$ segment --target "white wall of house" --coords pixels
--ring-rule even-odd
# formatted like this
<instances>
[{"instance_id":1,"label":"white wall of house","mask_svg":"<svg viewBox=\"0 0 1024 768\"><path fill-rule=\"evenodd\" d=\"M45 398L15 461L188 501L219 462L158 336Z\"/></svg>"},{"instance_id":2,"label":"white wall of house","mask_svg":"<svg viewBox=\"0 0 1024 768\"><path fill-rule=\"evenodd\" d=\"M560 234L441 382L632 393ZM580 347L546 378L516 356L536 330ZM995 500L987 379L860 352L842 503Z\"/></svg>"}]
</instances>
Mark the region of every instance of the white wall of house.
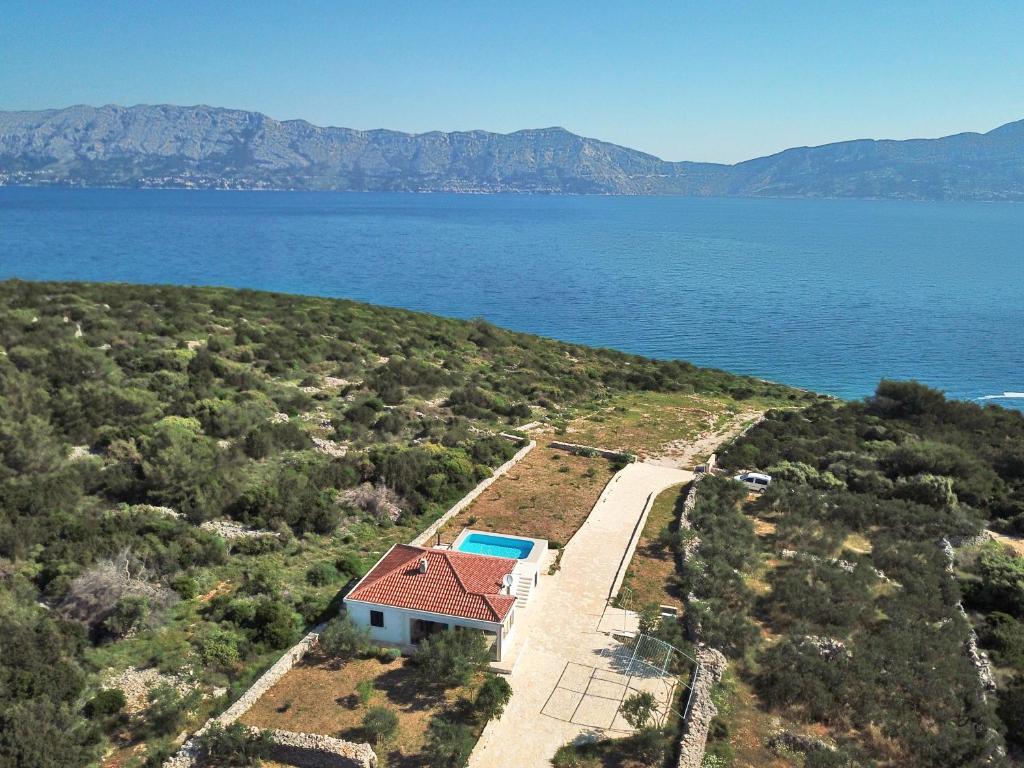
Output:
<instances>
[{"instance_id":1,"label":"white wall of house","mask_svg":"<svg viewBox=\"0 0 1024 768\"><path fill-rule=\"evenodd\" d=\"M371 639L377 642L400 645L410 645L409 622L404 612L400 609L354 601L345 601L349 617L358 625L365 627L369 630ZM384 626L380 628L371 626L370 613L371 609L381 611L384 615Z\"/></svg>"},{"instance_id":2,"label":"white wall of house","mask_svg":"<svg viewBox=\"0 0 1024 768\"><path fill-rule=\"evenodd\" d=\"M445 623L450 625L494 632L499 636L499 661L500 659L500 644L511 635L511 630L503 632L503 623L480 621L382 605L347 599L344 602L349 616L353 622L368 629L372 640L379 643L406 646L411 646L411 621L417 619ZM371 610L383 612L383 627L372 627L370 614ZM511 614L516 610L514 606L505 620L504 626L509 628L513 623Z\"/></svg>"}]
</instances>

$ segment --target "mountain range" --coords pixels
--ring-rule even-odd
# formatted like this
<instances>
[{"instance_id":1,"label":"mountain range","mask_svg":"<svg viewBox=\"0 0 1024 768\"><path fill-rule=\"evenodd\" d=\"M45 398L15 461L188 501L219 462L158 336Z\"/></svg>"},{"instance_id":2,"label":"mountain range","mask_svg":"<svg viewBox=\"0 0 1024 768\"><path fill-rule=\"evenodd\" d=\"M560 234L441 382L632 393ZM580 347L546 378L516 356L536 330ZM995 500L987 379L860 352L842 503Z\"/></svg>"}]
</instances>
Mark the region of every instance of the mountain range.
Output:
<instances>
[{"instance_id":1,"label":"mountain range","mask_svg":"<svg viewBox=\"0 0 1024 768\"><path fill-rule=\"evenodd\" d=\"M279 121L257 112L199 106L75 106L58 110L0 112L0 185L29 185L493 193L500 192L581 194L892 198L930 200L1024 201L1024 119L984 133L963 133L936 139L846 141L814 147L801 147L735 164L666 161L649 154L555 128L523 130L503 135L484 131L409 133L316 126L302 120Z\"/></svg>"}]
</instances>

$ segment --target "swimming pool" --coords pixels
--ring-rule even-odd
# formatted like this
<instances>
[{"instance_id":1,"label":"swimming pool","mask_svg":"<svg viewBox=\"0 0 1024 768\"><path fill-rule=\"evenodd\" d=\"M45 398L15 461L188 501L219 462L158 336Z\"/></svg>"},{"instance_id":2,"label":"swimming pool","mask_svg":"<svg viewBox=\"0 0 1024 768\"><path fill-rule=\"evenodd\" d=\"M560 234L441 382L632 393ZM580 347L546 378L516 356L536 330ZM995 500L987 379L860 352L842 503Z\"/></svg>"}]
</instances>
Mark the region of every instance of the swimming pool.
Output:
<instances>
[{"instance_id":1,"label":"swimming pool","mask_svg":"<svg viewBox=\"0 0 1024 768\"><path fill-rule=\"evenodd\" d=\"M473 532L463 538L458 544L458 551L470 553L517 559L521 560L528 558L534 546L533 540Z\"/></svg>"}]
</instances>

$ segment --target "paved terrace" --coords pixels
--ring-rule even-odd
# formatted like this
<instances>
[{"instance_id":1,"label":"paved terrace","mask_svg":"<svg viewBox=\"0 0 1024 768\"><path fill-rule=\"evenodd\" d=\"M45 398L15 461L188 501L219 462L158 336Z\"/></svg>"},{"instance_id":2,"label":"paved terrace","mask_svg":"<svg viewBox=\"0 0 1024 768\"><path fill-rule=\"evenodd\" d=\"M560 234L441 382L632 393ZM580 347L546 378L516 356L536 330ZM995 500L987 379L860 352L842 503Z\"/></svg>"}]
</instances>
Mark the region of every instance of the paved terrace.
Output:
<instances>
[{"instance_id":1,"label":"paved terrace","mask_svg":"<svg viewBox=\"0 0 1024 768\"><path fill-rule=\"evenodd\" d=\"M617 702L601 696L602 687L614 696L616 684L601 680L613 665L603 653L615 644L608 635L598 631L610 589L649 494L693 479L691 471L636 462L624 468L609 484L585 522L565 548L559 572L552 576L543 575L517 630L518 653L509 679L514 693L502 717L487 726L470 759L469 768L545 768L559 746L588 734L599 735L610 724L617 728L627 728L616 715ZM591 695L583 697L581 692L589 684ZM612 731L610 735L626 735L621 731Z\"/></svg>"}]
</instances>

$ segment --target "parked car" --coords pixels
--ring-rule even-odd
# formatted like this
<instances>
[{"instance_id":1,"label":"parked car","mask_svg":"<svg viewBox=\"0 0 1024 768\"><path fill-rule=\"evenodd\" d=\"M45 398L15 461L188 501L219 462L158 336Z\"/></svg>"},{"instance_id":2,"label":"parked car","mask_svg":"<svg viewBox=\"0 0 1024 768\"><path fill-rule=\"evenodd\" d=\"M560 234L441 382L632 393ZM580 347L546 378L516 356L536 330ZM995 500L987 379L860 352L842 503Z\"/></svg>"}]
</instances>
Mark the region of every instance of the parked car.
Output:
<instances>
[{"instance_id":1,"label":"parked car","mask_svg":"<svg viewBox=\"0 0 1024 768\"><path fill-rule=\"evenodd\" d=\"M763 473L753 472L745 472L735 476L735 480L742 483L747 486L748 490L756 492L763 492L768 487L772 480L771 476Z\"/></svg>"}]
</instances>

